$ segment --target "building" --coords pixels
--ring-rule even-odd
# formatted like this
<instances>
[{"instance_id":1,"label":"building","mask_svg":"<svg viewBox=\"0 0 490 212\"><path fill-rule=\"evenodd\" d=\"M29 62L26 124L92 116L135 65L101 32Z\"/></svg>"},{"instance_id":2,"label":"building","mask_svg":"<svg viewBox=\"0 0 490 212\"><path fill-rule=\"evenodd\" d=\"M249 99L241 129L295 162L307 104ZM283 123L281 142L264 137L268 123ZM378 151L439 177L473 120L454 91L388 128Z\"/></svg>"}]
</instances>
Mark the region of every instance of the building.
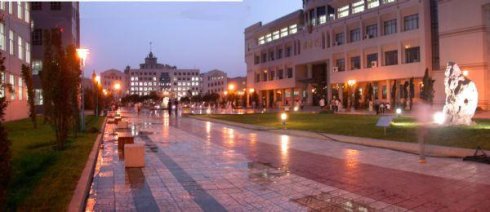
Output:
<instances>
[{"instance_id":1,"label":"building","mask_svg":"<svg viewBox=\"0 0 490 212\"><path fill-rule=\"evenodd\" d=\"M245 77L236 77L232 78L228 78L228 84L227 86L228 90L232 89L232 90L245 93L246 92L247 84L247 78Z\"/></svg>"},{"instance_id":2,"label":"building","mask_svg":"<svg viewBox=\"0 0 490 212\"><path fill-rule=\"evenodd\" d=\"M200 90L200 71L197 69L178 69L177 67L164 64L159 64L151 51L145 59L145 63L141 64L139 69L132 69L128 66L125 70L126 78L128 82L129 94L144 95L149 95L152 91L157 92L161 92L165 95L166 94L172 97L179 98L187 96L198 95Z\"/></svg>"},{"instance_id":3,"label":"building","mask_svg":"<svg viewBox=\"0 0 490 212\"><path fill-rule=\"evenodd\" d=\"M128 94L127 89L127 84L126 75L121 71L114 69L110 69L105 71L100 74L100 78L102 89L112 93L117 92L123 95ZM115 89L118 88L118 90Z\"/></svg>"},{"instance_id":4,"label":"building","mask_svg":"<svg viewBox=\"0 0 490 212\"><path fill-rule=\"evenodd\" d=\"M245 29L245 59L247 66L247 87L255 89L263 104L268 106L283 105L287 102L302 100L306 105L314 105L326 94L327 99L338 98L346 104L354 92L360 93L360 101L376 100L390 102L392 95L398 103L404 86L413 79L415 103L419 100L424 73L427 68L432 76L436 79L436 103L441 104L445 97L442 76L444 72L445 64L449 61L457 62L464 68L472 69L471 74L476 81L480 96L480 106L488 109L489 89L488 24L487 11L489 0L466 1L462 0L429 0L425 1L403 0L304 0L302 9L264 25L260 22ZM366 99L366 89L372 87L372 99ZM455 17L454 11L464 15Z\"/></svg>"},{"instance_id":5,"label":"building","mask_svg":"<svg viewBox=\"0 0 490 212\"><path fill-rule=\"evenodd\" d=\"M21 74L21 65L29 65L31 62L31 18L29 6L28 2L13 2L2 1L0 4L0 12L2 15L2 20L0 24L0 50L3 57L5 57L4 65L6 69L6 73L2 78L3 82L10 85L11 89L0 88L0 96L6 97L8 104L5 113L5 120L8 121L22 119L28 117L29 110L28 108L26 87Z\"/></svg>"},{"instance_id":6,"label":"building","mask_svg":"<svg viewBox=\"0 0 490 212\"><path fill-rule=\"evenodd\" d=\"M80 25L79 2L31 2L32 18L33 22L32 39L32 68L35 93L35 103L37 112L42 111L42 93L39 72L42 68L42 63L44 55L44 38L43 34L46 30L59 29L62 34L62 46L66 47L70 45L80 46ZM90 75L86 74L84 75L88 76Z\"/></svg>"},{"instance_id":7,"label":"building","mask_svg":"<svg viewBox=\"0 0 490 212\"><path fill-rule=\"evenodd\" d=\"M204 73L203 72L200 76L201 80L201 92L203 95L208 94L216 93L222 95L227 88L227 74L224 72L220 70L211 70L211 71Z\"/></svg>"}]
</instances>

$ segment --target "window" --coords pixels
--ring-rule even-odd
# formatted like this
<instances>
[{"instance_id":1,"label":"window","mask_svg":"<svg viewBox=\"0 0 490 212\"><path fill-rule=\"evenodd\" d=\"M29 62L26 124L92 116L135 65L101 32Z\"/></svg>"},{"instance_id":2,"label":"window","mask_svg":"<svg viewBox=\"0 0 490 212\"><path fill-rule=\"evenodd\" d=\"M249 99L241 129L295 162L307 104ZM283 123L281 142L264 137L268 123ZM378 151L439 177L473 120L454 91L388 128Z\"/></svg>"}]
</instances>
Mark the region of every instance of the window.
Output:
<instances>
[{"instance_id":1,"label":"window","mask_svg":"<svg viewBox=\"0 0 490 212\"><path fill-rule=\"evenodd\" d=\"M12 88L12 91L10 93L10 98L11 100L15 100L15 77L14 75L10 75L10 78L9 83Z\"/></svg>"},{"instance_id":2,"label":"window","mask_svg":"<svg viewBox=\"0 0 490 212\"><path fill-rule=\"evenodd\" d=\"M370 25L366 26L366 32L367 38L372 38L377 37L377 33L378 27L377 29L377 24L372 24L374 25Z\"/></svg>"},{"instance_id":3,"label":"window","mask_svg":"<svg viewBox=\"0 0 490 212\"><path fill-rule=\"evenodd\" d=\"M4 23L0 23L0 49L5 51L6 49L6 40L5 29L5 25Z\"/></svg>"},{"instance_id":4,"label":"window","mask_svg":"<svg viewBox=\"0 0 490 212\"><path fill-rule=\"evenodd\" d=\"M364 1L365 0L362 0L358 1L352 4L352 13L354 14L358 13L363 12L365 8Z\"/></svg>"},{"instance_id":5,"label":"window","mask_svg":"<svg viewBox=\"0 0 490 212\"><path fill-rule=\"evenodd\" d=\"M361 33L359 28L355 29L350 31L350 38L351 42L353 42L360 41L361 39Z\"/></svg>"},{"instance_id":6,"label":"window","mask_svg":"<svg viewBox=\"0 0 490 212\"><path fill-rule=\"evenodd\" d=\"M26 57L25 59L27 63L30 63L31 61L31 53L30 44L27 42L25 42L26 53Z\"/></svg>"},{"instance_id":7,"label":"window","mask_svg":"<svg viewBox=\"0 0 490 212\"><path fill-rule=\"evenodd\" d=\"M406 63L411 63L420 62L420 47L411 47L413 48L409 48L405 49L405 59Z\"/></svg>"},{"instance_id":8,"label":"window","mask_svg":"<svg viewBox=\"0 0 490 212\"><path fill-rule=\"evenodd\" d=\"M379 5L379 0L367 0L368 9L370 9L378 7L380 4Z\"/></svg>"},{"instance_id":9,"label":"window","mask_svg":"<svg viewBox=\"0 0 490 212\"><path fill-rule=\"evenodd\" d=\"M397 26L396 19L392 19L394 20L385 21L384 24L384 35L388 35L393 34L397 32Z\"/></svg>"},{"instance_id":10,"label":"window","mask_svg":"<svg viewBox=\"0 0 490 212\"><path fill-rule=\"evenodd\" d=\"M280 31L277 31L273 32L273 40L276 40L280 38Z\"/></svg>"},{"instance_id":11,"label":"window","mask_svg":"<svg viewBox=\"0 0 490 212\"><path fill-rule=\"evenodd\" d=\"M267 81L268 77L267 71L266 70L263 74L262 80L265 81Z\"/></svg>"},{"instance_id":12,"label":"window","mask_svg":"<svg viewBox=\"0 0 490 212\"><path fill-rule=\"evenodd\" d=\"M0 1L0 10L5 10L5 2L4 1Z\"/></svg>"},{"instance_id":13,"label":"window","mask_svg":"<svg viewBox=\"0 0 490 212\"><path fill-rule=\"evenodd\" d=\"M393 65L397 65L398 63L398 54L397 50L392 50L394 51L389 51L385 52L385 65L388 66Z\"/></svg>"},{"instance_id":14,"label":"window","mask_svg":"<svg viewBox=\"0 0 490 212\"><path fill-rule=\"evenodd\" d=\"M269 78L270 81L274 80L275 76L275 71L270 71Z\"/></svg>"},{"instance_id":15,"label":"window","mask_svg":"<svg viewBox=\"0 0 490 212\"><path fill-rule=\"evenodd\" d=\"M262 55L262 63L268 62L267 61L267 55L268 54L264 53Z\"/></svg>"},{"instance_id":16,"label":"window","mask_svg":"<svg viewBox=\"0 0 490 212\"><path fill-rule=\"evenodd\" d=\"M324 6L323 7L319 7L317 8L317 12L316 16L317 14L319 24L323 24L327 22L326 9Z\"/></svg>"},{"instance_id":17,"label":"window","mask_svg":"<svg viewBox=\"0 0 490 212\"><path fill-rule=\"evenodd\" d=\"M351 70L356 70L360 69L361 66L360 61L360 56L354 56L356 57L351 57Z\"/></svg>"},{"instance_id":18,"label":"window","mask_svg":"<svg viewBox=\"0 0 490 212\"><path fill-rule=\"evenodd\" d=\"M346 71L345 70L345 59L341 58L343 59L337 59L336 62L336 66L338 70L338 72Z\"/></svg>"},{"instance_id":19,"label":"window","mask_svg":"<svg viewBox=\"0 0 490 212\"><path fill-rule=\"evenodd\" d=\"M367 67L370 68L377 67L378 55L377 53L375 53L367 55Z\"/></svg>"},{"instance_id":20,"label":"window","mask_svg":"<svg viewBox=\"0 0 490 212\"><path fill-rule=\"evenodd\" d=\"M282 29L281 30L281 37L285 37L288 36L288 28L287 27Z\"/></svg>"},{"instance_id":21,"label":"window","mask_svg":"<svg viewBox=\"0 0 490 212\"><path fill-rule=\"evenodd\" d=\"M293 69L292 68L288 68L287 71L287 78L293 78Z\"/></svg>"},{"instance_id":22,"label":"window","mask_svg":"<svg viewBox=\"0 0 490 212\"><path fill-rule=\"evenodd\" d=\"M269 61L271 61L275 60L274 56L274 52L272 51L270 52L269 53Z\"/></svg>"},{"instance_id":23,"label":"window","mask_svg":"<svg viewBox=\"0 0 490 212\"><path fill-rule=\"evenodd\" d=\"M272 40L272 34L268 33L270 34L268 34L264 37L266 37L266 42L271 42Z\"/></svg>"},{"instance_id":24,"label":"window","mask_svg":"<svg viewBox=\"0 0 490 212\"><path fill-rule=\"evenodd\" d=\"M256 55L254 58L254 64L259 64L260 62L260 56Z\"/></svg>"},{"instance_id":25,"label":"window","mask_svg":"<svg viewBox=\"0 0 490 212\"><path fill-rule=\"evenodd\" d=\"M23 2L18 1L17 4L17 16L19 19L23 19L22 12L23 14Z\"/></svg>"},{"instance_id":26,"label":"window","mask_svg":"<svg viewBox=\"0 0 490 212\"><path fill-rule=\"evenodd\" d=\"M53 10L61 10L61 2L50 2L50 9Z\"/></svg>"},{"instance_id":27,"label":"window","mask_svg":"<svg viewBox=\"0 0 490 212\"><path fill-rule=\"evenodd\" d=\"M19 77L18 80L18 99L21 100L23 99L23 82L21 77Z\"/></svg>"},{"instance_id":28,"label":"window","mask_svg":"<svg viewBox=\"0 0 490 212\"><path fill-rule=\"evenodd\" d=\"M346 6L338 8L337 10L338 18L340 18L345 17L349 15L349 5L346 5Z\"/></svg>"},{"instance_id":29,"label":"window","mask_svg":"<svg viewBox=\"0 0 490 212\"><path fill-rule=\"evenodd\" d=\"M255 80L256 82L260 82L260 74L256 74Z\"/></svg>"},{"instance_id":30,"label":"window","mask_svg":"<svg viewBox=\"0 0 490 212\"><path fill-rule=\"evenodd\" d=\"M42 45L43 42L42 29L34 29L32 33L32 44L35 45Z\"/></svg>"},{"instance_id":31,"label":"window","mask_svg":"<svg viewBox=\"0 0 490 212\"><path fill-rule=\"evenodd\" d=\"M24 18L25 22L29 23L30 21L30 16L29 5L27 2L24 7Z\"/></svg>"},{"instance_id":32,"label":"window","mask_svg":"<svg viewBox=\"0 0 490 212\"><path fill-rule=\"evenodd\" d=\"M42 10L42 3L40 2L31 2L31 10Z\"/></svg>"},{"instance_id":33,"label":"window","mask_svg":"<svg viewBox=\"0 0 490 212\"><path fill-rule=\"evenodd\" d=\"M286 57L290 57L291 55L291 47L286 47L285 56Z\"/></svg>"},{"instance_id":34,"label":"window","mask_svg":"<svg viewBox=\"0 0 490 212\"><path fill-rule=\"evenodd\" d=\"M297 30L297 24L293 24L295 25L291 25L289 28L289 34L293 34L297 33L298 28Z\"/></svg>"},{"instance_id":35,"label":"window","mask_svg":"<svg viewBox=\"0 0 490 212\"><path fill-rule=\"evenodd\" d=\"M13 2L12 1L8 1L9 13L10 14L14 13L13 12Z\"/></svg>"},{"instance_id":36,"label":"window","mask_svg":"<svg viewBox=\"0 0 490 212\"><path fill-rule=\"evenodd\" d=\"M14 32L11 30L9 30L9 53L12 55L14 55Z\"/></svg>"},{"instance_id":37,"label":"window","mask_svg":"<svg viewBox=\"0 0 490 212\"><path fill-rule=\"evenodd\" d=\"M345 37L343 32L341 33L337 33L335 36L336 45L342 45L344 42L344 37Z\"/></svg>"},{"instance_id":38,"label":"window","mask_svg":"<svg viewBox=\"0 0 490 212\"><path fill-rule=\"evenodd\" d=\"M35 89L34 92L35 93L34 104L38 106L43 105L43 101L42 90L40 89Z\"/></svg>"},{"instance_id":39,"label":"window","mask_svg":"<svg viewBox=\"0 0 490 212\"><path fill-rule=\"evenodd\" d=\"M404 31L408 31L418 29L419 25L419 19L418 14L413 14L415 15L405 16L404 19Z\"/></svg>"},{"instance_id":40,"label":"window","mask_svg":"<svg viewBox=\"0 0 490 212\"><path fill-rule=\"evenodd\" d=\"M397 0L382 0L383 4L386 4L395 2Z\"/></svg>"},{"instance_id":41,"label":"window","mask_svg":"<svg viewBox=\"0 0 490 212\"><path fill-rule=\"evenodd\" d=\"M24 59L23 44L22 38L19 35L18 37L18 55L19 59L23 60Z\"/></svg>"},{"instance_id":42,"label":"window","mask_svg":"<svg viewBox=\"0 0 490 212\"><path fill-rule=\"evenodd\" d=\"M281 59L282 58L282 54L283 50L282 49L278 49L277 52L277 59Z\"/></svg>"},{"instance_id":43,"label":"window","mask_svg":"<svg viewBox=\"0 0 490 212\"><path fill-rule=\"evenodd\" d=\"M283 79L284 78L283 73L284 75L284 71L282 69L278 71L277 74L277 78L279 79Z\"/></svg>"}]
</instances>

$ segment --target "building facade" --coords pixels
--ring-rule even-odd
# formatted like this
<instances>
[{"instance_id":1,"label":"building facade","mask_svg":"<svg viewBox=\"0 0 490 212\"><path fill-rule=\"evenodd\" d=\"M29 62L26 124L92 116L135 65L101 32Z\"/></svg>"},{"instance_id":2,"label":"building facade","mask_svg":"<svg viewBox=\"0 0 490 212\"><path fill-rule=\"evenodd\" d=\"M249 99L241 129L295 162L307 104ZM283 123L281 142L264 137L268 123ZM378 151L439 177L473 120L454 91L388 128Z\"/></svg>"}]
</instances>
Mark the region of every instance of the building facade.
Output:
<instances>
[{"instance_id":1,"label":"building facade","mask_svg":"<svg viewBox=\"0 0 490 212\"><path fill-rule=\"evenodd\" d=\"M232 78L228 78L228 84L227 88L241 93L245 93L247 90L246 91L247 85L247 78L245 77L234 77Z\"/></svg>"},{"instance_id":2,"label":"building facade","mask_svg":"<svg viewBox=\"0 0 490 212\"><path fill-rule=\"evenodd\" d=\"M426 69L436 80L436 103L442 103L441 99L445 98L443 83L440 76L445 64L449 61L457 62L466 67L478 66L480 71L474 70L476 77L488 80L488 75L482 75L488 71L488 21L485 10L488 0L477 0L463 7L465 0L429 0L425 1L407 0L304 0L302 9L264 25L257 23L245 29L245 59L247 66L247 80L249 88L254 88L263 104L270 107L300 101L308 105L315 105L320 98L332 99L337 98L346 103L354 93L359 93L359 101L364 102L375 100L385 102L400 101L408 83L413 84L414 102L418 101L423 84L422 79ZM488 108L488 81L476 82L480 93L480 105ZM452 16L455 8L465 9L465 22L458 19L458 24L454 25L454 19L460 18ZM479 46L478 61L470 59L471 46ZM478 38L478 44L467 45L462 41L473 42L472 38ZM478 28L477 32L469 30L474 34L468 34L468 26ZM368 100L366 93L368 89L373 91Z\"/></svg>"},{"instance_id":3,"label":"building facade","mask_svg":"<svg viewBox=\"0 0 490 212\"><path fill-rule=\"evenodd\" d=\"M37 112L42 111L42 93L39 73L42 69L42 63L44 55L44 34L46 30L58 29L62 34L62 45L65 49L69 45L74 45L79 48L80 44L80 25L79 2L31 2L32 18L33 22L32 39L32 68L35 93L35 103ZM90 76L87 73L86 76Z\"/></svg>"},{"instance_id":4,"label":"building facade","mask_svg":"<svg viewBox=\"0 0 490 212\"><path fill-rule=\"evenodd\" d=\"M224 72L220 70L211 70L211 71L204 73L203 72L200 76L201 82L201 94L205 95L214 93L222 95L226 90L227 88L227 73Z\"/></svg>"},{"instance_id":5,"label":"building facade","mask_svg":"<svg viewBox=\"0 0 490 212\"><path fill-rule=\"evenodd\" d=\"M129 94L144 95L149 95L152 91L161 93L176 98L188 96L198 95L200 90L200 71L197 69L178 69L177 67L164 64L159 64L156 58L151 51L145 59L145 63L141 64L139 69L132 69L128 66L125 70L128 90Z\"/></svg>"},{"instance_id":6,"label":"building facade","mask_svg":"<svg viewBox=\"0 0 490 212\"><path fill-rule=\"evenodd\" d=\"M6 97L8 104L5 113L5 120L8 121L22 119L28 117L29 110L28 108L26 87L21 74L21 66L31 64L31 17L29 3L25 2L10 2L2 1L0 4L0 12L2 16L0 24L0 50L3 57L5 57L4 65L6 69L5 75L1 76L1 80L6 84L10 85L10 89L0 88L0 96Z\"/></svg>"},{"instance_id":7,"label":"building facade","mask_svg":"<svg viewBox=\"0 0 490 212\"><path fill-rule=\"evenodd\" d=\"M126 76L123 72L116 69L111 69L101 72L100 74L100 82L103 90L105 90L108 92L113 93L118 92L123 95L128 94L127 89L127 83Z\"/></svg>"}]
</instances>

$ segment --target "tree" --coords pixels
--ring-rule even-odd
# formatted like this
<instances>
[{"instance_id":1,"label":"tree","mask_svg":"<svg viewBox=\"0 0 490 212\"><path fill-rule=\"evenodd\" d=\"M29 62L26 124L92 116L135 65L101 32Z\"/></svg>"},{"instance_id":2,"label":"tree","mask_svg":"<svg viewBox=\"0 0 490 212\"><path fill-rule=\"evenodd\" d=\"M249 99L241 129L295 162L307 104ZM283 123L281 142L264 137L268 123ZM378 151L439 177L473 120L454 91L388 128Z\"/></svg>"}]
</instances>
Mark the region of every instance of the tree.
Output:
<instances>
[{"instance_id":1,"label":"tree","mask_svg":"<svg viewBox=\"0 0 490 212\"><path fill-rule=\"evenodd\" d=\"M396 108L397 107L396 102L397 104L397 98L396 100L397 96L397 80L395 80L393 85L392 88L390 96L391 94L391 104L393 108Z\"/></svg>"},{"instance_id":2,"label":"tree","mask_svg":"<svg viewBox=\"0 0 490 212\"><path fill-rule=\"evenodd\" d=\"M434 80L430 77L428 67L425 71L425 73L423 79L423 86L420 94L420 98L426 102L430 104L433 104L434 93L435 93L433 85L434 85L435 80Z\"/></svg>"},{"instance_id":3,"label":"tree","mask_svg":"<svg viewBox=\"0 0 490 212\"><path fill-rule=\"evenodd\" d=\"M415 95L415 90L414 79L413 76L410 80L409 87L410 94L409 99L409 107L411 111L412 109L413 103L413 99Z\"/></svg>"},{"instance_id":4,"label":"tree","mask_svg":"<svg viewBox=\"0 0 490 212\"><path fill-rule=\"evenodd\" d=\"M67 139L70 127L74 126L78 119L78 100L80 93L80 85L81 81L80 76L80 62L77 56L75 46L71 45L66 48L66 51L61 48L61 33L59 29L46 30L45 55L43 62L42 77L43 90L46 95L44 97L47 113L49 117L49 122L52 126L55 132L56 140L56 146L58 150L63 150Z\"/></svg>"},{"instance_id":5,"label":"tree","mask_svg":"<svg viewBox=\"0 0 490 212\"><path fill-rule=\"evenodd\" d=\"M5 96L5 90L11 87L3 82L5 81L0 79L0 91L2 95L0 95L0 171L0 206L5 205L7 187L10 179L11 170L11 166L10 162L11 156L10 148L11 144L8 138L8 134L5 128L4 124L4 120L5 110L8 103ZM4 65L5 60L0 51L0 76L5 76L6 69Z\"/></svg>"},{"instance_id":6,"label":"tree","mask_svg":"<svg viewBox=\"0 0 490 212\"><path fill-rule=\"evenodd\" d=\"M34 98L34 92L33 85L32 72L30 67L23 64L21 68L22 72L22 77L26 85L27 89L28 100L29 106L29 115L31 119L34 128L37 128L36 114L35 109Z\"/></svg>"}]
</instances>

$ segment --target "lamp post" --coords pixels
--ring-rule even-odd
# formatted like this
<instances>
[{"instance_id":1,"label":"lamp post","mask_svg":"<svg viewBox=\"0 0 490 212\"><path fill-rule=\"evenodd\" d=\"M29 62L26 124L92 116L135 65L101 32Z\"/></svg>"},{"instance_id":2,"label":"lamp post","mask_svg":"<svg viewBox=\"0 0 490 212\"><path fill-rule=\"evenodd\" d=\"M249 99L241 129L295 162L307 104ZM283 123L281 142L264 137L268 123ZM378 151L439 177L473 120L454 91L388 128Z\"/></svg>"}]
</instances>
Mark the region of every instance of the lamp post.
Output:
<instances>
[{"instance_id":1,"label":"lamp post","mask_svg":"<svg viewBox=\"0 0 490 212\"><path fill-rule=\"evenodd\" d=\"M96 111L95 109L96 114L95 114L97 118L99 115L99 105L98 101L99 97L99 86L101 85L100 80L100 76L96 75L94 77L95 88L96 102Z\"/></svg>"},{"instance_id":2,"label":"lamp post","mask_svg":"<svg viewBox=\"0 0 490 212\"><path fill-rule=\"evenodd\" d=\"M114 87L115 93L117 93L117 101L119 101L119 93L121 88L121 84L118 82L116 82L113 87Z\"/></svg>"},{"instance_id":3,"label":"lamp post","mask_svg":"<svg viewBox=\"0 0 490 212\"><path fill-rule=\"evenodd\" d=\"M286 129L286 122L288 117L286 112L282 112L280 116L282 123L283 129Z\"/></svg>"},{"instance_id":4,"label":"lamp post","mask_svg":"<svg viewBox=\"0 0 490 212\"><path fill-rule=\"evenodd\" d=\"M354 87L357 82L355 81L357 80L348 80L347 85L348 83L349 88L348 90L348 94L349 94L351 90L352 92L353 93L348 96L348 101L350 102L349 105L349 109L352 110L353 101L355 101L355 87Z\"/></svg>"},{"instance_id":5,"label":"lamp post","mask_svg":"<svg viewBox=\"0 0 490 212\"><path fill-rule=\"evenodd\" d=\"M81 91L80 104L80 130L83 131L85 130L85 126L84 107L84 91L83 87L84 71L85 62L87 57L89 53L89 51L88 49L78 48L77 50L76 48L77 56L78 56L80 60L81 78L80 87Z\"/></svg>"}]
</instances>

